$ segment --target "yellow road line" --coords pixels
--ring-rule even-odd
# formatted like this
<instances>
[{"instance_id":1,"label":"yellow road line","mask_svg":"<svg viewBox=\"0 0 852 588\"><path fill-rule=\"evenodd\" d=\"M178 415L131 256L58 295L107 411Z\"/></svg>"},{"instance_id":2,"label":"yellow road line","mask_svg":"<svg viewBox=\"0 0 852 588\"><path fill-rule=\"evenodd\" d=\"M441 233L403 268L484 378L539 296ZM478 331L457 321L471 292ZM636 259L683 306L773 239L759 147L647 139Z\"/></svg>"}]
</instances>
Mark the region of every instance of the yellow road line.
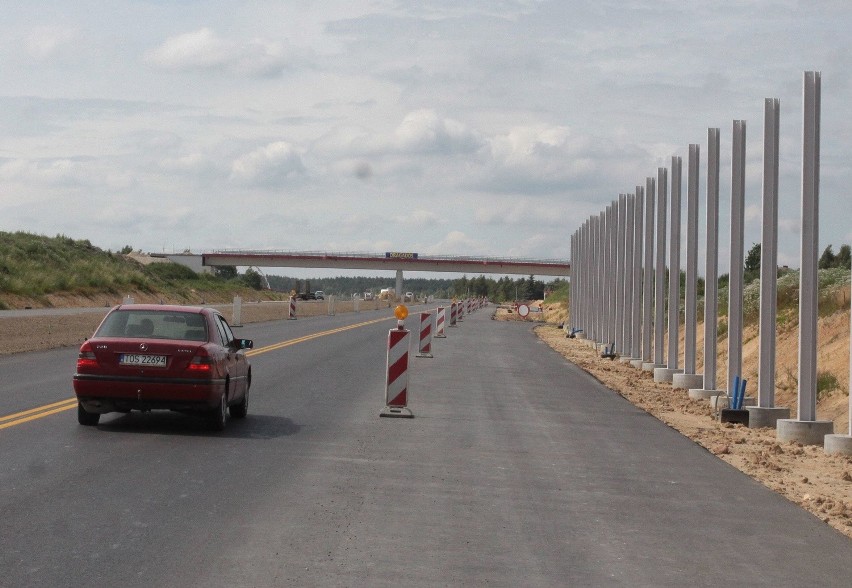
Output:
<instances>
[{"instance_id":1,"label":"yellow road line","mask_svg":"<svg viewBox=\"0 0 852 588\"><path fill-rule=\"evenodd\" d=\"M350 330L384 321L393 319L395 317L384 317L386 318L377 319L325 331L312 334L289 340L278 343L246 352L246 356L252 356L280 349L317 338Z\"/></svg>"},{"instance_id":2,"label":"yellow road line","mask_svg":"<svg viewBox=\"0 0 852 588\"><path fill-rule=\"evenodd\" d=\"M74 408L78 405L76 397L0 417L0 429L4 429ZM395 317L386 317L303 336L260 348L247 351L246 356L252 356L280 349L321 337L393 319Z\"/></svg>"},{"instance_id":3,"label":"yellow road line","mask_svg":"<svg viewBox=\"0 0 852 588\"><path fill-rule=\"evenodd\" d=\"M53 414L74 408L78 405L76 398L72 398L9 415L0 418L0 429L6 428L44 417Z\"/></svg>"}]
</instances>

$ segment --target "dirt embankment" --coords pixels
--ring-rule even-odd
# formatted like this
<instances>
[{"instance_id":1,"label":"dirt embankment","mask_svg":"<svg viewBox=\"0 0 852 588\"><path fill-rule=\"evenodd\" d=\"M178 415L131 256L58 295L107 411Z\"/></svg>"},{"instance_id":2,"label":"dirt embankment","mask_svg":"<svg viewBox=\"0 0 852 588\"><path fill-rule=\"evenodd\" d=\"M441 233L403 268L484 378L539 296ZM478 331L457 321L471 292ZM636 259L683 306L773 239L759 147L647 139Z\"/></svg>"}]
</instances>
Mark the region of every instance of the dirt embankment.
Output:
<instances>
[{"instance_id":1,"label":"dirt embankment","mask_svg":"<svg viewBox=\"0 0 852 588\"><path fill-rule=\"evenodd\" d=\"M600 358L598 352L582 339L568 339L558 325L568 317L563 307L550 310L544 305L544 313L529 315L540 323L535 329L538 336L566 358L595 377L607 387L680 432L733 466L812 513L852 539L852 456L826 456L822 447L777 442L775 429L753 429L728 423L720 423L711 409L709 402L689 399L685 390L673 390L670 384L655 383L652 375L625 364ZM849 311L835 314L820 320L820 372L834 372L841 383L839 388L821 398L818 407L819 418L834 420L836 433L845 433L848 420ZM797 331L788 327L779 331L777 406L790 406L795 416L795 386L789 383L787 373L795 374ZM757 334L748 329L745 335L744 372L756 382L757 358ZM516 313L502 307L494 318L505 320L521 320ZM726 346L723 340L719 346L720 351L719 364L726 363ZM718 379L723 383L725 376L723 370Z\"/></svg>"}]
</instances>

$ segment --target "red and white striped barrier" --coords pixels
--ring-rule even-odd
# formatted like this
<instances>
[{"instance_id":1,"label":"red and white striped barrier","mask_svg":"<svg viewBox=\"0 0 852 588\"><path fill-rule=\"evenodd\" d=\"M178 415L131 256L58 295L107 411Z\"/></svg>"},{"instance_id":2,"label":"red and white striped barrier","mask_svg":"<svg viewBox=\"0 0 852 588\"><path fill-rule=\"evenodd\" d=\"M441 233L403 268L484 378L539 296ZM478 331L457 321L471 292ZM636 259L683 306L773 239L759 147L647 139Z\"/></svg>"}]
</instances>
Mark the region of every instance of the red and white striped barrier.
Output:
<instances>
[{"instance_id":1,"label":"red and white striped barrier","mask_svg":"<svg viewBox=\"0 0 852 588\"><path fill-rule=\"evenodd\" d=\"M445 330L446 322L446 308L442 306L438 306L436 310L436 328L434 338L446 338Z\"/></svg>"},{"instance_id":2,"label":"red and white striped barrier","mask_svg":"<svg viewBox=\"0 0 852 588\"><path fill-rule=\"evenodd\" d=\"M452 302L450 308L450 316L449 327L457 327L458 311L458 305L456 302Z\"/></svg>"},{"instance_id":3,"label":"red and white striped barrier","mask_svg":"<svg viewBox=\"0 0 852 588\"><path fill-rule=\"evenodd\" d=\"M295 297L291 296L289 299L289 305L288 320L296 320L296 304Z\"/></svg>"},{"instance_id":4,"label":"red and white striped barrier","mask_svg":"<svg viewBox=\"0 0 852 588\"><path fill-rule=\"evenodd\" d=\"M464 319L465 309L465 302L467 301L463 301L458 303L457 314L457 321L461 323Z\"/></svg>"},{"instance_id":5,"label":"red and white striped barrier","mask_svg":"<svg viewBox=\"0 0 852 588\"><path fill-rule=\"evenodd\" d=\"M417 357L432 358L434 357L431 351L432 334L433 326L433 316L431 312L420 312L420 325L419 352Z\"/></svg>"},{"instance_id":6,"label":"red and white striped barrier","mask_svg":"<svg viewBox=\"0 0 852 588\"><path fill-rule=\"evenodd\" d=\"M380 413L380 417L391 417L412 418L413 414L407 407L408 386L409 382L408 367L408 362L410 338L410 331L405 329L401 325L396 329L390 329L388 337L387 360L386 406Z\"/></svg>"}]
</instances>

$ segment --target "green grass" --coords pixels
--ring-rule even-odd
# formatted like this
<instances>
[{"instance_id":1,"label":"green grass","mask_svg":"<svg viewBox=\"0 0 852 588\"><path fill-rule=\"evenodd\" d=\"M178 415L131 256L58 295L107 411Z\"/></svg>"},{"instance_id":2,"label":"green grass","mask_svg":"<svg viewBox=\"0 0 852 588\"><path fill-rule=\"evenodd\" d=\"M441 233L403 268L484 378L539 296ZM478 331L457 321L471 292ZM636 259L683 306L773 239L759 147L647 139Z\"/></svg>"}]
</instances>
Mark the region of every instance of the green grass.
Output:
<instances>
[{"instance_id":1,"label":"green grass","mask_svg":"<svg viewBox=\"0 0 852 588\"><path fill-rule=\"evenodd\" d=\"M546 303L567 303L569 299L569 282L560 282L558 286L547 296Z\"/></svg>"},{"instance_id":2,"label":"green grass","mask_svg":"<svg viewBox=\"0 0 852 588\"><path fill-rule=\"evenodd\" d=\"M23 232L0 232L0 308L7 308L9 303L2 300L3 295L12 295L47 303L45 297L52 294L77 295L90 297L106 294L118 295L133 292L156 294L165 299L180 301L196 301L200 298L225 299L236 294L257 296L240 278L226 279L206 274L198 274L184 266L168 262L143 265L121 254L99 249L86 240L77 240L61 235L52 238Z\"/></svg>"}]
</instances>

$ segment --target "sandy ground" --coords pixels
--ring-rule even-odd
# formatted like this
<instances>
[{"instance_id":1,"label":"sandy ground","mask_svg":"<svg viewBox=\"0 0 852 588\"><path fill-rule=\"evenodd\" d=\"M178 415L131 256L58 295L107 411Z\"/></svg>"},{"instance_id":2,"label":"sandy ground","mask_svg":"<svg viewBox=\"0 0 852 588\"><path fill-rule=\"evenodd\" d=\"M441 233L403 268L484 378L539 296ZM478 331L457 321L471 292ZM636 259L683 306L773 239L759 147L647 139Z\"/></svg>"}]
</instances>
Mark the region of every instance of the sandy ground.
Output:
<instances>
[{"instance_id":1,"label":"sandy ground","mask_svg":"<svg viewBox=\"0 0 852 588\"><path fill-rule=\"evenodd\" d=\"M535 328L538 336L567 359L592 375L607 387L699 444L715 455L813 514L852 539L852 457L825 455L822 447L804 446L797 443L778 443L774 429L753 429L728 423L720 423L712 411L709 402L689 399L685 390L673 390L670 384L654 383L652 374L619 362L600 358L597 352L582 339L569 339L557 324L544 322L544 313L529 315L541 323ZM499 320L522 320L514 313L504 308L497 311L495 318Z\"/></svg>"}]
</instances>

